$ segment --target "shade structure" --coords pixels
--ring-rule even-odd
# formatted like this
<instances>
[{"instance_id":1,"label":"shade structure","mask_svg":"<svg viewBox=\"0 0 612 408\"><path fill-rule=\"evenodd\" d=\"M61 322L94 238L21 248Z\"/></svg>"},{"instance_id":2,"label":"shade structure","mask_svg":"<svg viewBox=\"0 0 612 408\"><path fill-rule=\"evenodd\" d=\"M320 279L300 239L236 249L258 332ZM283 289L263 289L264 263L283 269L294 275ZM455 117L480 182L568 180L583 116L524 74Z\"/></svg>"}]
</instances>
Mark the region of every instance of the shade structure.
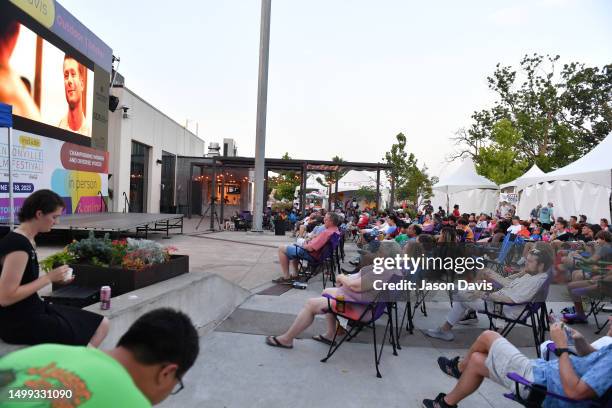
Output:
<instances>
[{"instance_id":1,"label":"shade structure","mask_svg":"<svg viewBox=\"0 0 612 408\"><path fill-rule=\"evenodd\" d=\"M612 132L592 150L581 158L566 166L540 176L527 178L523 179L527 186L543 182L547 182L559 180L586 182L611 188L612 186L612 179L611 175L612 167Z\"/></svg>"},{"instance_id":2,"label":"shade structure","mask_svg":"<svg viewBox=\"0 0 612 408\"><path fill-rule=\"evenodd\" d=\"M510 182L500 185L501 189L513 188L517 191L529 185L529 179L536 177L544 176L546 174L534 163L532 167L524 174L516 179Z\"/></svg>"},{"instance_id":3,"label":"shade structure","mask_svg":"<svg viewBox=\"0 0 612 408\"><path fill-rule=\"evenodd\" d=\"M363 187L368 187L376 189L376 172L370 171L349 170L338 182L338 192L353 191L358 190ZM381 185L380 188L381 190L390 188L385 173L381 171L380 180Z\"/></svg>"},{"instance_id":4,"label":"shade structure","mask_svg":"<svg viewBox=\"0 0 612 408\"><path fill-rule=\"evenodd\" d=\"M532 208L539 204L554 203L555 215L567 218L572 215L585 214L589 222L598 223L600 218L610 218L610 198L612 190L612 132L592 150L581 158L566 166L540 176L523 179L525 185L522 189L518 209L520 217L527 217Z\"/></svg>"},{"instance_id":5,"label":"shade structure","mask_svg":"<svg viewBox=\"0 0 612 408\"><path fill-rule=\"evenodd\" d=\"M442 191L448 194L456 193L462 191L477 189L492 189L497 190L498 186L490 180L482 176L477 174L473 161L470 159L465 159L457 170L449 176L443 178L437 183L433 187L434 190Z\"/></svg>"},{"instance_id":6,"label":"shade structure","mask_svg":"<svg viewBox=\"0 0 612 408\"><path fill-rule=\"evenodd\" d=\"M498 191L498 186L493 182L482 176L477 174L473 161L470 159L465 159L457 170L452 174L446 177L441 178L440 181L433 186L435 193L432 199L432 206L447 208L447 212L455 204L459 205L461 212L489 213L493 212L497 203Z\"/></svg>"},{"instance_id":7,"label":"shade structure","mask_svg":"<svg viewBox=\"0 0 612 408\"><path fill-rule=\"evenodd\" d=\"M312 189L322 191L327 191L327 182L326 178L323 174L317 173L309 173L306 182L306 189L308 190ZM324 184L321 184L318 180L317 182L317 178L321 180L320 181Z\"/></svg>"}]
</instances>

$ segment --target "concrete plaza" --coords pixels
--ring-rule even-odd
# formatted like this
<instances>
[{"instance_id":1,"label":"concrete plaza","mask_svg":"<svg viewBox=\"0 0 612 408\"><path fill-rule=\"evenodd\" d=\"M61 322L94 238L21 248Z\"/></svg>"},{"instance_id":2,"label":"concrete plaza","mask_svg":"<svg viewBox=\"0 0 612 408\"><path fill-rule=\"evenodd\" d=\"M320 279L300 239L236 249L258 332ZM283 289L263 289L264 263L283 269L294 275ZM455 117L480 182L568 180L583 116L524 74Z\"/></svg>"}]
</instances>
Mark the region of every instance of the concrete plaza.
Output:
<instances>
[{"instance_id":1,"label":"concrete plaza","mask_svg":"<svg viewBox=\"0 0 612 408\"><path fill-rule=\"evenodd\" d=\"M186 235L174 235L168 240L161 240L161 236L151 236L164 244L176 246L179 252L190 256L190 273L195 274L215 274L250 292L250 296L221 323L202 332L200 357L184 379L185 389L159 406L165 407L310 407L318 405L356 407L420 407L422 398L433 398L440 392L448 392L456 381L439 371L435 360L442 355L450 357L465 353L471 343L489 324L482 316L477 326L458 327L456 340L449 343L425 337L422 330L435 327L443 322L450 305L446 296L442 292L428 301L427 317L417 310L415 318L416 331L411 336L404 329L401 340L402 349L394 356L389 341L385 344L381 364L382 379L376 378L370 331L365 331L349 343L345 343L327 363L320 362L328 350L326 346L311 339L312 335L323 333L325 319L319 315L312 326L296 341L292 350L273 348L264 344L265 336L279 334L286 330L308 298L318 296L322 288L320 275L312 279L307 290L291 289L279 295L263 295L258 293L272 286L271 280L281 274L277 258L277 246L292 243L291 237L277 237L268 232L260 235L241 232L216 232L194 231L196 219L186 220ZM463 407L512 407L519 406L503 397L504 389L486 380L480 390L462 403ZM515 328L509 339L529 356L536 357L530 329ZM593 324L579 328L590 340L595 338ZM356 254L355 244L346 245L348 261ZM555 303L547 305L557 311L567 303ZM47 251L51 252L57 248L41 247L41 260ZM563 287L555 287L555 291L562 293Z\"/></svg>"}]
</instances>

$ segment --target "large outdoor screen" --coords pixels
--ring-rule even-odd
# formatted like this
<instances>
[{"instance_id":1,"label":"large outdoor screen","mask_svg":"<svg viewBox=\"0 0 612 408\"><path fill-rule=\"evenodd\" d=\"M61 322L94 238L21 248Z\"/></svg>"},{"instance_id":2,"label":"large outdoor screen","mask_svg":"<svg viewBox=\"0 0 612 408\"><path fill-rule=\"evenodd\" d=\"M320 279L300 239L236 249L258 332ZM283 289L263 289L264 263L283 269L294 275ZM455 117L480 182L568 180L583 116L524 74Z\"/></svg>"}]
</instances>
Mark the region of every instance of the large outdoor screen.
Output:
<instances>
[{"instance_id":1,"label":"large outdoor screen","mask_svg":"<svg viewBox=\"0 0 612 408\"><path fill-rule=\"evenodd\" d=\"M110 80L112 50L58 3L50 0L45 0L40 3L48 6L41 10L26 0L0 1L0 102L12 105L16 129L75 143L106 149L108 126L108 91Z\"/></svg>"},{"instance_id":2,"label":"large outdoor screen","mask_svg":"<svg viewBox=\"0 0 612 408\"><path fill-rule=\"evenodd\" d=\"M3 38L0 47L7 47L10 55L8 62L8 71L1 75L2 83L0 95L0 101L12 105L14 114L29 119L45 123L49 125L90 137L92 126L93 86L93 72L87 68L79 58L62 51L17 21L4 21L1 29Z\"/></svg>"}]
</instances>

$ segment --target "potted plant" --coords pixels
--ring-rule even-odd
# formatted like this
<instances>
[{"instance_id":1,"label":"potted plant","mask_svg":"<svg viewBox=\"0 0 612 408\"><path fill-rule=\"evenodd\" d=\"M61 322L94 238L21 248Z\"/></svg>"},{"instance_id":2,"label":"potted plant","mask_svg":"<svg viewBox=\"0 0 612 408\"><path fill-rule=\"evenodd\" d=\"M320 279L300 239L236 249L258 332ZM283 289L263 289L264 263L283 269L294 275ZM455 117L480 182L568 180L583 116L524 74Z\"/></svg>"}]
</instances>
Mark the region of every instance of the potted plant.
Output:
<instances>
[{"instance_id":1,"label":"potted plant","mask_svg":"<svg viewBox=\"0 0 612 408\"><path fill-rule=\"evenodd\" d=\"M96 238L91 231L89 237L78 241L74 241L60 252L53 255L41 262L42 270L48 270L59 264L69 264L73 269L75 278L72 284L77 286L92 287L110 286L114 297L189 272L188 255L173 255L177 248L171 247L165 247L160 244L150 240L128 238L124 240L110 240L108 234L101 238ZM53 285L54 290L60 286Z\"/></svg>"}]
</instances>

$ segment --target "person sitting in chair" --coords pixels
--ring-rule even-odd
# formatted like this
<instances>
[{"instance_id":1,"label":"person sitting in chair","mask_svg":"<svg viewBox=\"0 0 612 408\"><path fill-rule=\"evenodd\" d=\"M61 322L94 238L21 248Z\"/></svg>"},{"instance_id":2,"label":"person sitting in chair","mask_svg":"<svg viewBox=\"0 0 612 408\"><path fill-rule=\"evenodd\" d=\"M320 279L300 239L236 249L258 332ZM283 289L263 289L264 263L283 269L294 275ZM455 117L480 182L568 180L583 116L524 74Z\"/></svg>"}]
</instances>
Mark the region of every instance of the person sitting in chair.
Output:
<instances>
[{"instance_id":1,"label":"person sitting in chair","mask_svg":"<svg viewBox=\"0 0 612 408\"><path fill-rule=\"evenodd\" d=\"M336 299L343 295L346 301L343 314L354 320L358 320L366 309L365 305L350 303L350 301L356 301L364 303L374 301L380 291L374 289L374 280L381 280L386 283L394 274L401 272L394 269L384 269L382 273L375 273L372 264L375 258L392 258L401 253L401 247L394 241L385 241L374 256L368 257L369 265L365 266L356 273L350 275L340 274L336 277L336 287L326 288L319 297L309 299L304 307L299 313L290 328L283 334L276 336L268 336L265 343L271 346L289 349L293 348L293 340L313 323L315 315L326 314L327 330L322 334L314 336L313 340L330 345L336 333L337 328L335 316L330 313L329 304L336 313L336 301L332 299L328 301L324 294L330 295Z\"/></svg>"},{"instance_id":2,"label":"person sitting in chair","mask_svg":"<svg viewBox=\"0 0 612 408\"><path fill-rule=\"evenodd\" d=\"M472 345L463 359L457 357L450 359L441 356L438 360L438 365L444 373L458 379L457 385L447 394L441 392L434 400L426 399L422 402L425 408L442 408L457 407L458 403L478 390L484 379L487 378L515 392L515 383L506 376L510 373L517 373L528 381L545 386L547 391L576 400L585 400L603 397L612 385L612 345L608 345L598 350L591 349L585 350L585 354L580 356L570 356L568 349L568 341L565 329L559 322L550 327L550 336L555 345L559 360L547 361L540 359L529 359L506 339L496 332L488 330L482 333ZM543 407L583 407L592 406L588 403L568 403L548 396L544 401ZM520 393L523 398L528 398L529 390L523 386ZM612 324L607 334L612 336Z\"/></svg>"},{"instance_id":3,"label":"person sitting in chair","mask_svg":"<svg viewBox=\"0 0 612 408\"><path fill-rule=\"evenodd\" d=\"M510 278L505 278L487 269L480 272L479 276L491 282L495 282L501 289L493 293L476 291L462 294L464 299L455 301L443 325L439 328L426 330L424 335L447 341L453 341L455 337L451 329L457 324L465 324L477 322L476 310L483 309L485 301L510 303L520 303L532 301L548 278L547 272L552 264L553 258L552 249L546 244L536 244L536 248L530 251L525 263L524 270L514 275ZM522 305L504 307L503 311L504 315L510 318L518 318L525 307Z\"/></svg>"},{"instance_id":4,"label":"person sitting in chair","mask_svg":"<svg viewBox=\"0 0 612 408\"><path fill-rule=\"evenodd\" d=\"M283 276L272 281L275 283L289 283L297 278L298 259L304 259L311 262L319 260L323 249L333 234L338 233L338 229L341 219L339 215L332 212L325 215L324 220L325 230L320 233L310 242L303 246L291 245L279 247L278 252L279 262L281 266ZM293 263L294 274L290 275L289 265L291 260L292 265Z\"/></svg>"}]
</instances>

